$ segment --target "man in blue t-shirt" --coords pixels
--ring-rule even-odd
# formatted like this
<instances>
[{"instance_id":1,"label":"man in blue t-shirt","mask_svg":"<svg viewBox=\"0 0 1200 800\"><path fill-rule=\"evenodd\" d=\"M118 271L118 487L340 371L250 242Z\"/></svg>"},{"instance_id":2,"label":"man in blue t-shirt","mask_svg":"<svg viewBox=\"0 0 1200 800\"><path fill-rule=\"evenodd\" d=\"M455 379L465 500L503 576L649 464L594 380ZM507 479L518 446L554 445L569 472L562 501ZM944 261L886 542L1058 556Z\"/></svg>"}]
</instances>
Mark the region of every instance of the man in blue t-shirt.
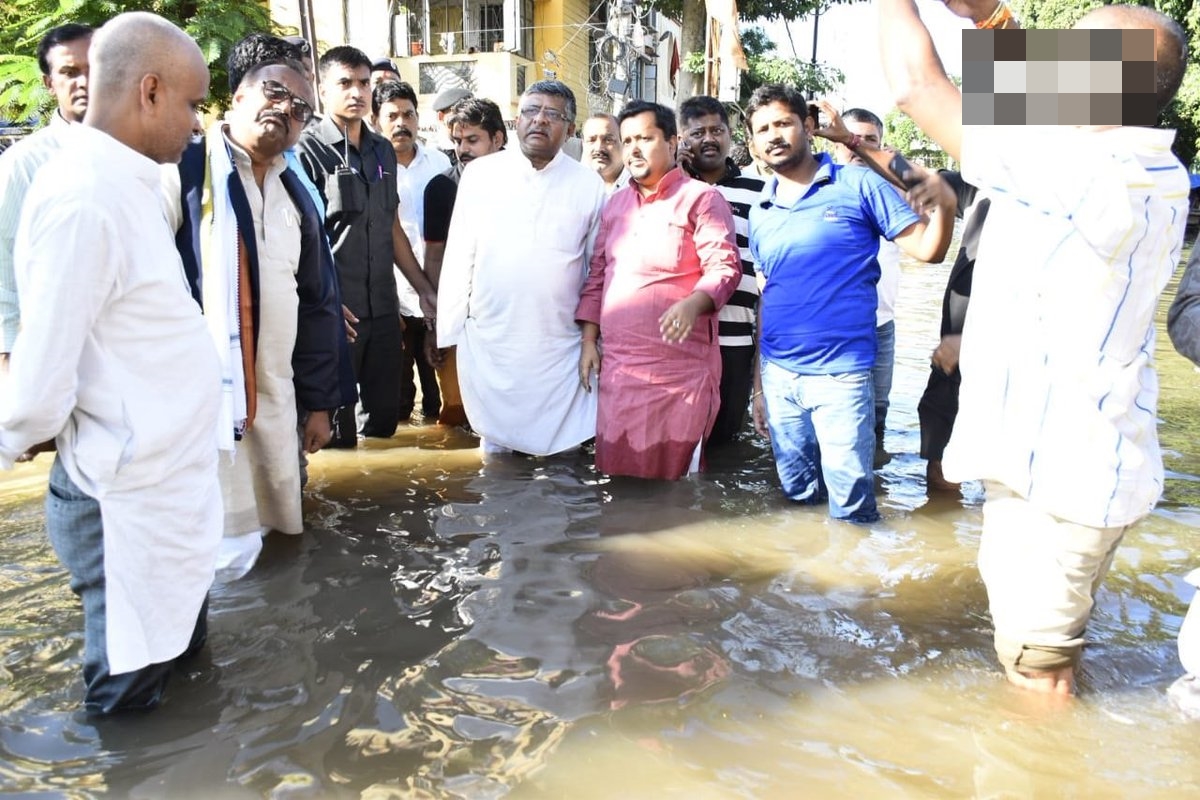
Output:
<instances>
[{"instance_id":1,"label":"man in blue t-shirt","mask_svg":"<svg viewBox=\"0 0 1200 800\"><path fill-rule=\"evenodd\" d=\"M876 257L880 236L896 242L904 251L923 261L941 261L948 247L954 220L954 207L931 209L927 217L920 216L875 172L836 165L827 154L812 154L809 137L817 134L857 151L864 143L839 124L819 129L802 95L793 88L768 85L755 90L747 110L747 125L755 151L774 172L750 213L750 249L766 281L761 302L760 366L753 406L756 428L770 436L783 491L797 502L818 503L828 498L831 516L860 523L878 520L873 486L874 406L871 372L876 352L875 315L880 268ZM822 104L825 113L835 118L832 107Z\"/></svg>"}]
</instances>

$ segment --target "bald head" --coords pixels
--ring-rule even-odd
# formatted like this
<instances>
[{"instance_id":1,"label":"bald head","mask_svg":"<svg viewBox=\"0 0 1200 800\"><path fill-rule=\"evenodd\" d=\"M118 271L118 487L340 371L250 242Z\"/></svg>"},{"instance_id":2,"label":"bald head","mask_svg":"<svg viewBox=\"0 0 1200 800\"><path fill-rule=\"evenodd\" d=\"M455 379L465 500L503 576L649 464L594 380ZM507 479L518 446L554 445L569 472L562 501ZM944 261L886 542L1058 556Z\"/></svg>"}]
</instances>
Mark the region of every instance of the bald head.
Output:
<instances>
[{"instance_id":1,"label":"bald head","mask_svg":"<svg viewBox=\"0 0 1200 800\"><path fill-rule=\"evenodd\" d=\"M108 133L128 146L161 163L177 162L192 135L200 130L198 110L207 97L209 76L206 63L196 43L178 27L155 14L131 11L112 18L96 33L92 43L90 104L85 122Z\"/></svg>"},{"instance_id":2,"label":"bald head","mask_svg":"<svg viewBox=\"0 0 1200 800\"><path fill-rule=\"evenodd\" d=\"M146 73L171 74L176 70L205 64L198 46L186 33L165 19L147 12L131 12L121 14L111 19L96 33L91 52L93 73L92 84L94 93L113 94L132 90Z\"/></svg>"},{"instance_id":3,"label":"bald head","mask_svg":"<svg viewBox=\"0 0 1200 800\"><path fill-rule=\"evenodd\" d=\"M1181 84L1187 64L1187 40L1184 31L1174 19L1150 8L1131 5L1111 5L1100 7L1083 16L1075 26L1078 29L1150 29L1154 31L1155 41L1155 75L1157 108L1161 112L1170 102Z\"/></svg>"}]
</instances>

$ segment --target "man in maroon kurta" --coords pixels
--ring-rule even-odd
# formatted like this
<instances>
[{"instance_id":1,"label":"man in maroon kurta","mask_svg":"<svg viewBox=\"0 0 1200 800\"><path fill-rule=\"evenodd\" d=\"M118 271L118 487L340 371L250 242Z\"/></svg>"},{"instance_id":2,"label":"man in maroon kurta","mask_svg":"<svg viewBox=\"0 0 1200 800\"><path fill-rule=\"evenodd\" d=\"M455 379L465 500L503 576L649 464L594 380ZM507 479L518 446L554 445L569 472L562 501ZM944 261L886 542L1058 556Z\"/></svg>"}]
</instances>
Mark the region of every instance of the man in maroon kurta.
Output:
<instances>
[{"instance_id":1,"label":"man in maroon kurta","mask_svg":"<svg viewBox=\"0 0 1200 800\"><path fill-rule=\"evenodd\" d=\"M619 118L623 153L632 181L612 196L603 212L589 272L575 316L584 330L579 379L588 389L593 371L599 373L596 463L601 473L675 480L699 468L702 444L710 431L718 411L721 364L715 312L730 298L741 276L731 207L714 188L686 176L675 164L677 133L673 112L660 105L640 101L627 106Z\"/></svg>"}]
</instances>

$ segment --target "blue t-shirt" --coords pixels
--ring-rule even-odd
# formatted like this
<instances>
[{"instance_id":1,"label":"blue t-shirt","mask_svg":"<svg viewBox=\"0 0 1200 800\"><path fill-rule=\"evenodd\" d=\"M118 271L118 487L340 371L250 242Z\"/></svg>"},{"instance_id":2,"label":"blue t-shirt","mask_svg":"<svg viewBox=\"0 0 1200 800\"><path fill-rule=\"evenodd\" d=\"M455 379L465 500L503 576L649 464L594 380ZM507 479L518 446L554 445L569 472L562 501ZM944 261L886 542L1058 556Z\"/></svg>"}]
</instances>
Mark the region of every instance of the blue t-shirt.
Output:
<instances>
[{"instance_id":1,"label":"blue t-shirt","mask_svg":"<svg viewBox=\"0 0 1200 800\"><path fill-rule=\"evenodd\" d=\"M865 167L835 165L827 154L817 154L818 171L806 194L791 207L776 203L777 177L769 179L758 202L751 207L749 218L750 248L766 282L761 301L760 356L797 374L837 374L871 369L875 359L876 288L881 272L876 256L880 236L891 240L920 219L891 185Z\"/></svg>"}]
</instances>

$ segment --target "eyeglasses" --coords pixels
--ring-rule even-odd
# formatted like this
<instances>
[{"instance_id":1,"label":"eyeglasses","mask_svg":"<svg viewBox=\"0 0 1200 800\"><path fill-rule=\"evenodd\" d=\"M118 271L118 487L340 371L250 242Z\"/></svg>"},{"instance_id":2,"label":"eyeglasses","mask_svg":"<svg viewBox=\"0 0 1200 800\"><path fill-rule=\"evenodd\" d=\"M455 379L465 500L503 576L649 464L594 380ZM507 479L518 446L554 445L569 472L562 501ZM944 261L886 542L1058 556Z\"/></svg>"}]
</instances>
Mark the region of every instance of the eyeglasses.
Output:
<instances>
[{"instance_id":1,"label":"eyeglasses","mask_svg":"<svg viewBox=\"0 0 1200 800\"><path fill-rule=\"evenodd\" d=\"M553 108L538 106L527 106L519 109L520 116L526 120L532 121L540 115L552 124L556 124L566 122L568 118L566 114Z\"/></svg>"},{"instance_id":2,"label":"eyeglasses","mask_svg":"<svg viewBox=\"0 0 1200 800\"><path fill-rule=\"evenodd\" d=\"M280 83L272 80L262 80L261 89L266 99L272 103L288 101L290 106L290 117L305 126L313 117L315 112L310 104L293 93Z\"/></svg>"},{"instance_id":3,"label":"eyeglasses","mask_svg":"<svg viewBox=\"0 0 1200 800\"><path fill-rule=\"evenodd\" d=\"M708 127L699 127L691 129L687 132L687 138L693 141L700 141L704 139L706 135L710 135L714 138L719 139L728 133L728 129L722 125Z\"/></svg>"}]
</instances>

